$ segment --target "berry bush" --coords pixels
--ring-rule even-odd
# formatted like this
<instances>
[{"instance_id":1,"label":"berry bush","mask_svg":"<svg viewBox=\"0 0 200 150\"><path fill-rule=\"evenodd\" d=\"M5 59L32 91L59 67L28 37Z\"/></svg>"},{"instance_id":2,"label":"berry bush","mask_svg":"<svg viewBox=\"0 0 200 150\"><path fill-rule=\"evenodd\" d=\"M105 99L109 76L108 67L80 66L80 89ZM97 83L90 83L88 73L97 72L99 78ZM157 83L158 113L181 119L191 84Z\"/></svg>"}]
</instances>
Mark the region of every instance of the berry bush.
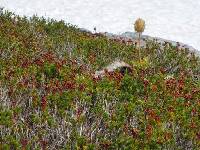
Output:
<instances>
[{"instance_id":1,"label":"berry bush","mask_svg":"<svg viewBox=\"0 0 200 150\"><path fill-rule=\"evenodd\" d=\"M41 18L34 16L30 18L18 16L10 12L0 9L0 111L0 149L81 149L85 150L108 149L145 149L162 149L166 150L179 149L185 149L198 150L200 146L200 59L186 48L181 48L177 45L173 45L167 42L162 44L154 40L146 41L146 46L141 48L141 61L138 57L138 50L135 44L127 44L124 39L110 39L102 34L94 34L82 31L75 26L59 21ZM95 70L101 69L105 66L114 61L116 59L120 59L132 65L132 72L128 74L123 75L117 70L114 72L107 72L103 78L94 76Z\"/></svg>"}]
</instances>

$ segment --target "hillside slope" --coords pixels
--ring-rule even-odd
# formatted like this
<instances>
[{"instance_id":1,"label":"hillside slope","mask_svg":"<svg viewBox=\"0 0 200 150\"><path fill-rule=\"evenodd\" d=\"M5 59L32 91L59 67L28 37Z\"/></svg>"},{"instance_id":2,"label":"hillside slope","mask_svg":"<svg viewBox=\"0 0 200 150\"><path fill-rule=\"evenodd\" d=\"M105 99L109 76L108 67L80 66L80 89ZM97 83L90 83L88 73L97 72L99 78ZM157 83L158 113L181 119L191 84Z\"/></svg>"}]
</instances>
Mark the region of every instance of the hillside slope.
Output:
<instances>
[{"instance_id":1,"label":"hillside slope","mask_svg":"<svg viewBox=\"0 0 200 150\"><path fill-rule=\"evenodd\" d=\"M114 0L116 1L108 0L91 0L93 1L87 0L76 1L72 0L27 0L1 0L0 6L15 13L20 15L31 16L35 14L39 16L49 17L58 20L63 20L70 23L78 25L80 27L88 29L92 31L95 26L98 32L110 32L118 34L128 31L133 31L133 22L139 17L143 18L149 26L144 30L144 34L162 38L170 40L182 42L192 46L200 51L200 43L199 45L200 37L200 22L199 18L200 10L200 1L188 0L161 0L163 1L154 0L148 1L150 0Z\"/></svg>"},{"instance_id":2,"label":"hillside slope","mask_svg":"<svg viewBox=\"0 0 200 150\"><path fill-rule=\"evenodd\" d=\"M46 20L42 18L33 17L30 19L20 17L10 12L6 12L0 11L0 18L0 118L0 149L170 149L198 149L200 145L200 82L199 78L200 72L200 59L192 53L186 48L180 48L167 42L162 44L150 40L146 41L146 47L141 47L141 62L138 57L138 48L133 41L126 42L123 38L119 39L110 39L101 34L93 34L79 30L76 26L64 23L63 21ZM117 70L114 72L107 72L103 78L98 77L94 77L95 71L103 68L115 60L119 59L129 64L132 68L132 72L128 74L123 75Z\"/></svg>"}]
</instances>

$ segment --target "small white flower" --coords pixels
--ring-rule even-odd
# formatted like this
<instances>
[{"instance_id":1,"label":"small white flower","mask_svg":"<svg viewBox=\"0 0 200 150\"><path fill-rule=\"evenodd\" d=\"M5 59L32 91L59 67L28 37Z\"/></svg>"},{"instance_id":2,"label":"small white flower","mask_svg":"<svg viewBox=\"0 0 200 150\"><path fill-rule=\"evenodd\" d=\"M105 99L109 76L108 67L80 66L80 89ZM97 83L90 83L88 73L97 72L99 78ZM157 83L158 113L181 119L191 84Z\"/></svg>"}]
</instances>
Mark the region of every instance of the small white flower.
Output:
<instances>
[{"instance_id":1,"label":"small white flower","mask_svg":"<svg viewBox=\"0 0 200 150\"><path fill-rule=\"evenodd\" d=\"M163 79L167 80L170 79L174 79L174 75L173 74L172 75L168 75Z\"/></svg>"}]
</instances>

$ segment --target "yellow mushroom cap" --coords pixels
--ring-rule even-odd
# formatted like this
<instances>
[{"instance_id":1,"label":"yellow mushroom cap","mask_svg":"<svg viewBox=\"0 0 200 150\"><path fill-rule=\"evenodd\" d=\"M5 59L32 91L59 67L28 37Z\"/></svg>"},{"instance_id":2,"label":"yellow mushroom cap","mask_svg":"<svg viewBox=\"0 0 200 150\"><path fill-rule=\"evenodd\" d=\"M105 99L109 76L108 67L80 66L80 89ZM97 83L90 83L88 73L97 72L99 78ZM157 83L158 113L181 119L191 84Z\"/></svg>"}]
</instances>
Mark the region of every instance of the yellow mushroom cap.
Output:
<instances>
[{"instance_id":1,"label":"yellow mushroom cap","mask_svg":"<svg viewBox=\"0 0 200 150\"><path fill-rule=\"evenodd\" d=\"M136 32L143 32L145 28L145 21L143 19L139 18L135 21L134 28Z\"/></svg>"}]
</instances>

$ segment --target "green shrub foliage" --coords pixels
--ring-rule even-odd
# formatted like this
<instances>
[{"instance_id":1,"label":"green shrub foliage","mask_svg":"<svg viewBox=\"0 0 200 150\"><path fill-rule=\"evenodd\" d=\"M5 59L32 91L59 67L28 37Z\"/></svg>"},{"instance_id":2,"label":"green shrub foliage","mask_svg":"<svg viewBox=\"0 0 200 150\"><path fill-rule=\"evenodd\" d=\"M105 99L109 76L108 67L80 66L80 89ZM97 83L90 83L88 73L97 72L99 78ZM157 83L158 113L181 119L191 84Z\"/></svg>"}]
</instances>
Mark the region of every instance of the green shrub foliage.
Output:
<instances>
[{"instance_id":1,"label":"green shrub foliage","mask_svg":"<svg viewBox=\"0 0 200 150\"><path fill-rule=\"evenodd\" d=\"M34 16L30 18L24 17L20 17L10 12L1 10L0 15L0 114L0 149L83 149L87 150L100 149L196 149L200 148L200 83L199 79L200 71L200 59L188 50L166 42L162 44L155 41L146 41L146 47L141 47L141 61L139 61L138 52L134 44L129 45L122 39L110 39L102 35L93 34L81 31L75 26L59 21L41 18ZM129 74L121 75L118 71L111 73L108 72L103 78L94 77L94 71L102 68L106 65L112 62L118 58L132 65L133 71Z\"/></svg>"}]
</instances>

